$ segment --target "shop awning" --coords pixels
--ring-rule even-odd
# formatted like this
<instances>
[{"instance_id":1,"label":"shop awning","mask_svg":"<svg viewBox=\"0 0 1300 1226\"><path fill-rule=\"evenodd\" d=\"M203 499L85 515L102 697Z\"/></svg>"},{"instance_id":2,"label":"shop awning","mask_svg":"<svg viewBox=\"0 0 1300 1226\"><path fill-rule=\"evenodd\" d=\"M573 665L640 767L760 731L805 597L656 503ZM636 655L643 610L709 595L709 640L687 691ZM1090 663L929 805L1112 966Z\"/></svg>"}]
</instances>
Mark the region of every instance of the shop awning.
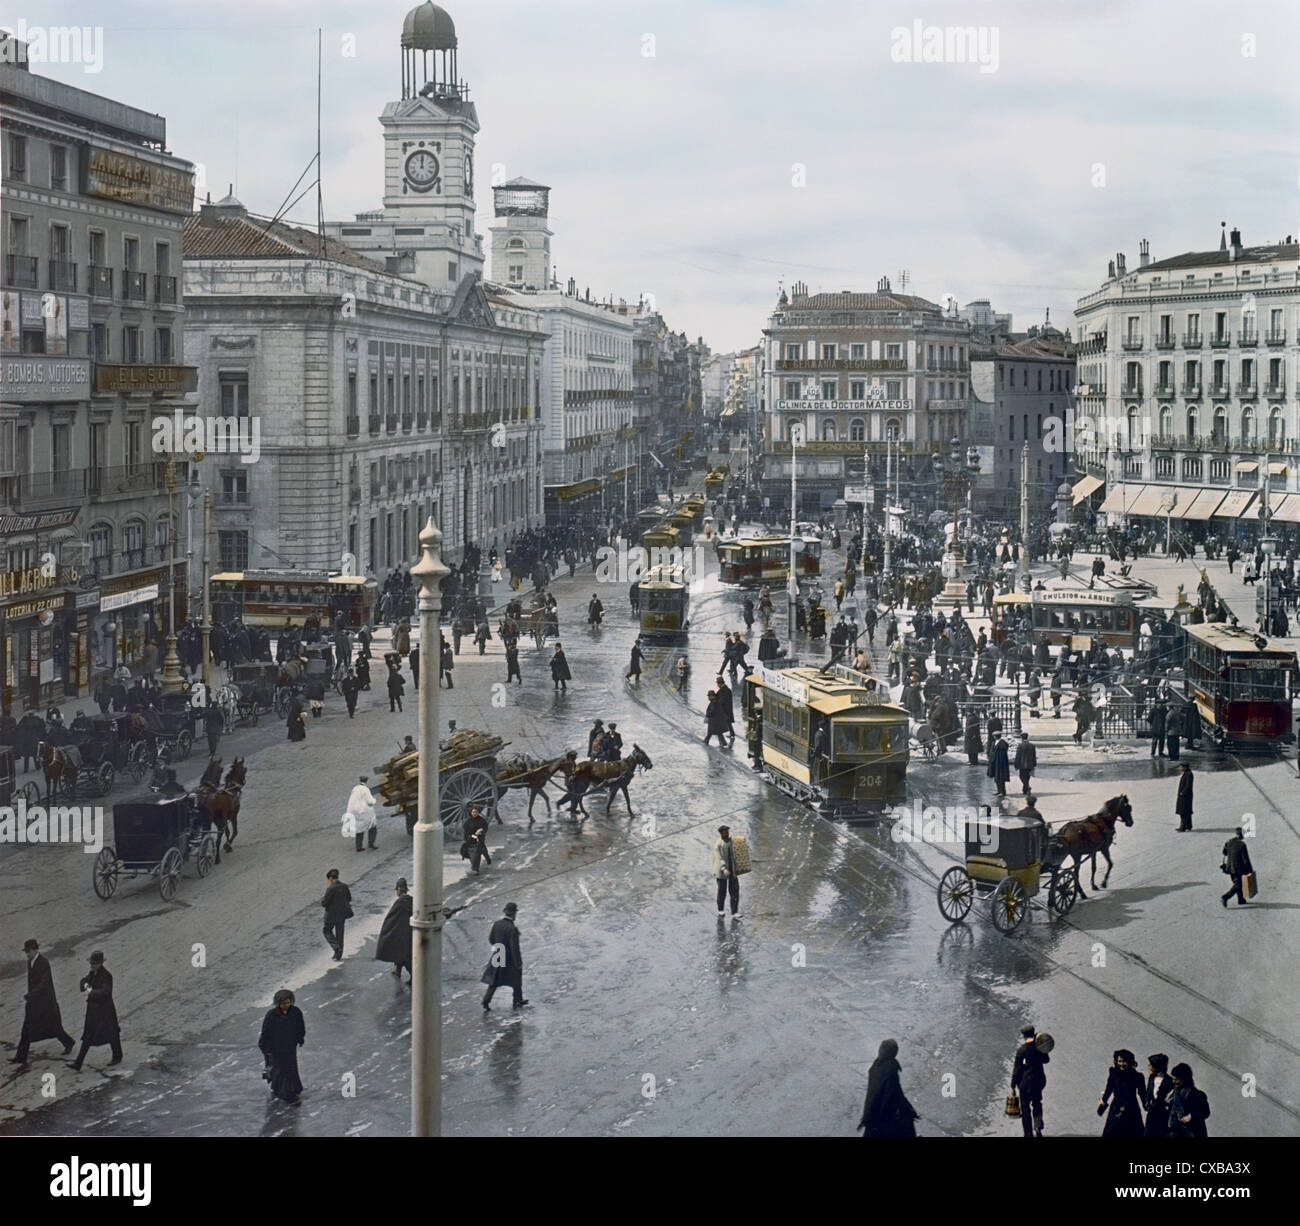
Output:
<instances>
[{"instance_id":1,"label":"shop awning","mask_svg":"<svg viewBox=\"0 0 1300 1226\"><path fill-rule=\"evenodd\" d=\"M1270 507L1270 519L1279 522L1300 524L1300 495L1290 494L1280 501L1279 505Z\"/></svg>"},{"instance_id":2,"label":"shop awning","mask_svg":"<svg viewBox=\"0 0 1300 1226\"><path fill-rule=\"evenodd\" d=\"M1084 477L1073 486L1071 490L1072 505L1077 505L1103 487L1104 483L1100 478L1090 475Z\"/></svg>"},{"instance_id":3,"label":"shop awning","mask_svg":"<svg viewBox=\"0 0 1300 1226\"><path fill-rule=\"evenodd\" d=\"M1213 514L1213 518L1222 518L1229 519L1238 518L1249 504L1255 493L1253 490L1232 490L1227 493L1222 502Z\"/></svg>"},{"instance_id":4,"label":"shop awning","mask_svg":"<svg viewBox=\"0 0 1300 1226\"><path fill-rule=\"evenodd\" d=\"M1270 462L1267 467L1270 476L1283 476L1288 474L1288 465L1276 462Z\"/></svg>"},{"instance_id":5,"label":"shop awning","mask_svg":"<svg viewBox=\"0 0 1300 1226\"><path fill-rule=\"evenodd\" d=\"M1112 488L1108 493L1100 508L1101 512L1112 513L1120 513L1130 509L1139 496L1147 487L1143 485L1131 484L1120 484Z\"/></svg>"},{"instance_id":6,"label":"shop awning","mask_svg":"<svg viewBox=\"0 0 1300 1226\"><path fill-rule=\"evenodd\" d=\"M1222 489L1201 488L1190 506L1179 511L1181 518L1188 520L1205 521L1210 519L1224 498L1226 492Z\"/></svg>"},{"instance_id":7,"label":"shop awning","mask_svg":"<svg viewBox=\"0 0 1300 1226\"><path fill-rule=\"evenodd\" d=\"M546 487L545 493L560 500L571 500L595 491L600 487L600 481L593 479L564 486L554 487Z\"/></svg>"},{"instance_id":8,"label":"shop awning","mask_svg":"<svg viewBox=\"0 0 1300 1226\"><path fill-rule=\"evenodd\" d=\"M1129 502L1127 509L1129 514L1141 516L1164 516L1169 505L1174 499L1177 491L1175 486L1147 485L1135 500Z\"/></svg>"},{"instance_id":9,"label":"shop awning","mask_svg":"<svg viewBox=\"0 0 1300 1226\"><path fill-rule=\"evenodd\" d=\"M1256 499L1256 491L1242 491L1240 492L1250 494L1247 502L1238 513L1238 518L1254 517L1258 515L1261 505Z\"/></svg>"},{"instance_id":10,"label":"shop awning","mask_svg":"<svg viewBox=\"0 0 1300 1226\"><path fill-rule=\"evenodd\" d=\"M1238 461L1235 467L1236 473L1254 473L1258 471L1258 463L1251 461Z\"/></svg>"}]
</instances>

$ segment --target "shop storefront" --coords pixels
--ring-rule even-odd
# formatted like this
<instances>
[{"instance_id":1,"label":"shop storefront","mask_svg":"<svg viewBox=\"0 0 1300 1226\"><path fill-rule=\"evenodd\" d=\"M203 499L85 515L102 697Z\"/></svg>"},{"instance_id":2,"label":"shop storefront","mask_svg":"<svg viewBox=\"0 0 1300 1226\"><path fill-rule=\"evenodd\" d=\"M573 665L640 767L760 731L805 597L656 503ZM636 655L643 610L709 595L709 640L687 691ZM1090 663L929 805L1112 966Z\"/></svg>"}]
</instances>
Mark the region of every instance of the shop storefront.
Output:
<instances>
[{"instance_id":1,"label":"shop storefront","mask_svg":"<svg viewBox=\"0 0 1300 1226\"><path fill-rule=\"evenodd\" d=\"M148 665L157 672L162 668L169 620L169 598L167 568L163 566L103 579L96 606L83 611L88 662L88 683L93 687L101 677L124 663L132 668ZM175 565L176 587L176 628L182 627L186 614L186 567L178 561Z\"/></svg>"}]
</instances>

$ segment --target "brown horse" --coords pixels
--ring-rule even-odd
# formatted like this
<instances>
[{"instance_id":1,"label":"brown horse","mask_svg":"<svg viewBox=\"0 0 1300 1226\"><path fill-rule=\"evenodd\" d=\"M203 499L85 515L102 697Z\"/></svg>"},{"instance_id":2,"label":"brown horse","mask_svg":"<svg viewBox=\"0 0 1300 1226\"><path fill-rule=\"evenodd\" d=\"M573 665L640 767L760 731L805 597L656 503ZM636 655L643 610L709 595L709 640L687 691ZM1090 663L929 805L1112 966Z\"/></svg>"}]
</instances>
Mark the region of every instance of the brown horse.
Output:
<instances>
[{"instance_id":1,"label":"brown horse","mask_svg":"<svg viewBox=\"0 0 1300 1226\"><path fill-rule=\"evenodd\" d=\"M68 757L64 748L43 740L38 742L37 757L42 769L46 787L46 801L53 801L65 775L70 773L75 775L76 769Z\"/></svg>"},{"instance_id":2,"label":"brown horse","mask_svg":"<svg viewBox=\"0 0 1300 1226\"><path fill-rule=\"evenodd\" d=\"M196 803L218 832L216 863L220 863L220 851L232 852L233 841L237 837L241 790L246 780L246 770L243 757L235 757L229 769L224 783L219 786L221 758L213 757L197 789Z\"/></svg>"},{"instance_id":3,"label":"brown horse","mask_svg":"<svg viewBox=\"0 0 1300 1226\"><path fill-rule=\"evenodd\" d=\"M529 792L528 816L530 826L533 822L533 806L538 796L544 800L549 818L551 811L551 803L545 791L546 786L556 774L563 774L566 788L577 766L577 751L568 751L565 757L544 761L524 755L503 765L497 779L499 801L510 789L527 788Z\"/></svg>"},{"instance_id":4,"label":"brown horse","mask_svg":"<svg viewBox=\"0 0 1300 1226\"><path fill-rule=\"evenodd\" d=\"M1094 889L1106 888L1113 864L1108 851L1115 837L1117 820L1130 827L1134 824L1130 802L1125 794L1108 800L1101 810L1092 816L1078 821L1067 822L1053 833L1050 842L1061 849L1062 857L1073 858L1077 876L1083 860L1089 858L1091 867L1091 884ZM1107 868L1102 884L1098 886L1095 879L1096 856L1099 852L1106 859ZM1086 897L1079 879L1078 884L1078 897Z\"/></svg>"},{"instance_id":5,"label":"brown horse","mask_svg":"<svg viewBox=\"0 0 1300 1226\"><path fill-rule=\"evenodd\" d=\"M633 816L627 788L637 769L652 769L653 764L648 755L635 743L631 756L617 761L604 761L588 760L578 763L559 803L570 802L570 815L576 817L578 809L589 816L582 799L589 790L607 791L607 816L616 793L622 791L629 816Z\"/></svg>"}]
</instances>

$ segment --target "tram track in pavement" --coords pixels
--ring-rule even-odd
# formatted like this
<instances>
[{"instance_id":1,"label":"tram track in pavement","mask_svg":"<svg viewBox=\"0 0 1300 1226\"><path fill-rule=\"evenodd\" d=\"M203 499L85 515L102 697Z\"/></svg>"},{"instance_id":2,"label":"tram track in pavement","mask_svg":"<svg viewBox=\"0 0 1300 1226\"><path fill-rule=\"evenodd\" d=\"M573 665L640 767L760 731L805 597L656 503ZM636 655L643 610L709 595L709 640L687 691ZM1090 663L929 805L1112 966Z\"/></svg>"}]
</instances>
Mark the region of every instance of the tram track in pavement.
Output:
<instances>
[{"instance_id":1,"label":"tram track in pavement","mask_svg":"<svg viewBox=\"0 0 1300 1226\"><path fill-rule=\"evenodd\" d=\"M1189 1036L1176 1031L1041 948L1032 948L1033 957L1167 1037L1169 1041L1230 1078L1240 1081L1243 1071L1234 1069ZM1148 975L1214 1012L1234 1027L1246 1031L1264 1043L1300 1059L1300 1047L1249 1020L1150 961L1137 952L1108 938L1102 944L1125 959L1131 967ZM913 847L903 844L907 857L905 861L891 859L866 839L856 838L855 844L868 852L877 863L895 872L902 872L933 893L940 878ZM1300 1123L1300 1109L1257 1085L1255 1093L1281 1112ZM1293 835L1300 836L1292 823L1234 755L1228 755L1265 800L1280 813ZM635 695L637 706L680 733L680 724L650 706L647 696ZM675 688L668 683L668 671L676 654L669 650L658 668L657 678L664 693L672 694ZM1096 942L1102 938L1070 917L1056 917L1083 938ZM929 799L924 789L909 779L909 789L924 809ZM965 859L934 845L940 856L954 864L963 864ZM752 777L753 769L728 755L727 760L736 769ZM991 926L991 922L981 914L978 922ZM855 869L851 871L866 881L866 875ZM851 835L851 827L843 826L847 838ZM692 617L693 623L701 620L698 611Z\"/></svg>"}]
</instances>

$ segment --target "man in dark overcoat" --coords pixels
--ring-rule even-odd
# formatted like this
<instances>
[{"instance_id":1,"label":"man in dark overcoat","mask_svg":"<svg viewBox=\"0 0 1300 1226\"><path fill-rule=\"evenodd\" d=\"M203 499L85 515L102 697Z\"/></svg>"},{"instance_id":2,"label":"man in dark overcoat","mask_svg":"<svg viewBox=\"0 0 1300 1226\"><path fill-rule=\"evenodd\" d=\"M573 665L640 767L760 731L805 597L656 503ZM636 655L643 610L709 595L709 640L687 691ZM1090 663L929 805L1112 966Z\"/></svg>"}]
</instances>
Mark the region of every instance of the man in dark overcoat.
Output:
<instances>
[{"instance_id":1,"label":"man in dark overcoat","mask_svg":"<svg viewBox=\"0 0 1300 1226\"><path fill-rule=\"evenodd\" d=\"M91 1047L110 1044L112 1056L108 1066L119 1064L123 1058L118 1020L113 999L113 978L104 965L104 954L97 950L89 956L90 972L82 978L79 986L86 999L86 1012L80 1050L70 1067L80 1072L88 1051Z\"/></svg>"},{"instance_id":2,"label":"man in dark overcoat","mask_svg":"<svg viewBox=\"0 0 1300 1226\"><path fill-rule=\"evenodd\" d=\"M1242 828L1236 828L1234 836L1224 844L1222 851L1223 857L1223 868L1229 874L1232 884L1231 889L1221 897L1222 904L1226 909L1229 899L1235 895L1239 905L1244 905L1248 902L1243 893L1243 878L1254 871L1244 838Z\"/></svg>"},{"instance_id":3,"label":"man in dark overcoat","mask_svg":"<svg viewBox=\"0 0 1300 1226\"><path fill-rule=\"evenodd\" d=\"M497 920L492 926L489 937L492 953L481 978L487 989L482 1001L483 1010L489 1010L493 995L500 986L510 986L513 994L513 1007L522 1007L530 1003L522 996L522 960L518 930L514 922L518 907L512 902L505 905L503 918Z\"/></svg>"},{"instance_id":4,"label":"man in dark overcoat","mask_svg":"<svg viewBox=\"0 0 1300 1226\"><path fill-rule=\"evenodd\" d=\"M1024 1026L1021 1031L1022 1042L1015 1055L1011 1084L1012 1090L1018 1093L1021 1101L1021 1119L1023 1134L1026 1138L1043 1137L1043 1111L1042 1098L1046 1083L1045 1066L1050 1060L1049 1056L1036 1041L1036 1029L1032 1026Z\"/></svg>"},{"instance_id":5,"label":"man in dark overcoat","mask_svg":"<svg viewBox=\"0 0 1300 1226\"><path fill-rule=\"evenodd\" d=\"M895 1039L885 1039L880 1045L877 1058L870 1067L868 1086L861 1119L856 1128L863 1130L864 1137L916 1137L914 1122L919 1117L901 1089L900 1068L897 1060L898 1044Z\"/></svg>"},{"instance_id":6,"label":"man in dark overcoat","mask_svg":"<svg viewBox=\"0 0 1300 1226\"><path fill-rule=\"evenodd\" d=\"M324 908L323 935L333 950L333 960L342 960L345 923L352 915L350 888L340 880L339 870L331 869L327 874L327 888L319 904Z\"/></svg>"},{"instance_id":7,"label":"man in dark overcoat","mask_svg":"<svg viewBox=\"0 0 1300 1226\"><path fill-rule=\"evenodd\" d=\"M990 756L990 760L986 772L988 777L994 780L997 797L1006 797L1006 787L1010 777L1008 746L1005 738L1000 733Z\"/></svg>"},{"instance_id":8,"label":"man in dark overcoat","mask_svg":"<svg viewBox=\"0 0 1300 1226\"><path fill-rule=\"evenodd\" d=\"M480 875L480 859L485 859L490 867L492 861L486 845L486 834L489 828L489 822L477 805L471 805L468 813L463 822L463 841L460 849L461 859L470 859L471 867L475 875Z\"/></svg>"},{"instance_id":9,"label":"man in dark overcoat","mask_svg":"<svg viewBox=\"0 0 1300 1226\"><path fill-rule=\"evenodd\" d=\"M413 911L413 900L405 878L399 878L396 885L396 897L383 922L376 947L375 959L394 963L393 974L400 978L403 967L411 976L412 950L412 937L410 922Z\"/></svg>"},{"instance_id":10,"label":"man in dark overcoat","mask_svg":"<svg viewBox=\"0 0 1300 1226\"><path fill-rule=\"evenodd\" d=\"M1193 803L1194 791L1193 773L1188 763L1181 763L1175 809L1180 823L1175 829L1179 832L1188 832L1192 830Z\"/></svg>"},{"instance_id":11,"label":"man in dark overcoat","mask_svg":"<svg viewBox=\"0 0 1300 1226\"><path fill-rule=\"evenodd\" d=\"M74 1047L74 1039L64 1030L55 992L50 966L47 959L39 953L38 941L29 938L24 945L24 953L28 962L28 988L25 998L24 1022L15 1056L11 1058L11 1063L22 1065L27 1063L29 1047L32 1043L54 1038L63 1042L64 1056Z\"/></svg>"}]
</instances>

